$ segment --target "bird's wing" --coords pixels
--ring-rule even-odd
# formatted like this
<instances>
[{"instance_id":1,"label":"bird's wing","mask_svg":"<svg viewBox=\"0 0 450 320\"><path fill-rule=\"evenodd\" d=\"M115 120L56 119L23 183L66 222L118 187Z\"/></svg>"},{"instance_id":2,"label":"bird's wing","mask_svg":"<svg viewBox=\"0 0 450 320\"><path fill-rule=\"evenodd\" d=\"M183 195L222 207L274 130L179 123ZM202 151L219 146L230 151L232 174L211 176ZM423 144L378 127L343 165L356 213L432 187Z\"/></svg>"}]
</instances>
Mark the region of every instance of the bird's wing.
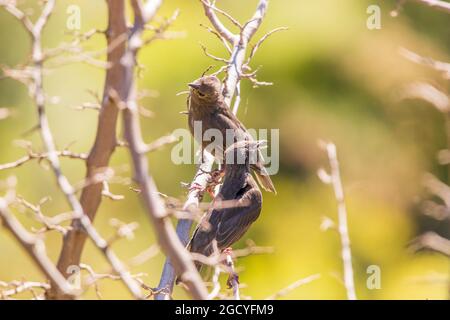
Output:
<instances>
[{"instance_id":1,"label":"bird's wing","mask_svg":"<svg viewBox=\"0 0 450 320\"><path fill-rule=\"evenodd\" d=\"M214 239L217 241L218 248L221 250L232 245L232 244L240 239L250 226L258 217L260 213L262 204L262 197L261 193L252 177L249 175L247 179L247 183L236 195L232 200L236 200L236 205L232 207L212 209L203 218L209 223L209 230L198 225L191 239L189 247L190 251L200 253L207 256L212 253L212 243Z\"/></svg>"},{"instance_id":2,"label":"bird's wing","mask_svg":"<svg viewBox=\"0 0 450 320\"><path fill-rule=\"evenodd\" d=\"M209 228L203 227L201 222L197 227L194 232L188 245L189 251L199 253L207 256L212 254L211 245L216 233L218 224L218 221L213 222L217 219L211 219L213 211L209 211L201 220L208 222Z\"/></svg>"},{"instance_id":3,"label":"bird's wing","mask_svg":"<svg viewBox=\"0 0 450 320\"><path fill-rule=\"evenodd\" d=\"M223 209L220 213L220 222L218 225L215 238L220 249L223 249L230 246L241 238L250 226L258 217L261 211L262 199L261 193L254 182L252 184L248 184L242 191L242 195L236 201L236 206L231 208ZM250 175L248 179L252 179Z\"/></svg>"},{"instance_id":4,"label":"bird's wing","mask_svg":"<svg viewBox=\"0 0 450 320\"><path fill-rule=\"evenodd\" d=\"M223 105L217 110L219 110L219 114L223 116L231 121L231 125L230 128L235 128L237 127L243 130L243 131L247 131L246 127L243 124L237 117L238 116L234 115L229 107L225 105Z\"/></svg>"}]
</instances>

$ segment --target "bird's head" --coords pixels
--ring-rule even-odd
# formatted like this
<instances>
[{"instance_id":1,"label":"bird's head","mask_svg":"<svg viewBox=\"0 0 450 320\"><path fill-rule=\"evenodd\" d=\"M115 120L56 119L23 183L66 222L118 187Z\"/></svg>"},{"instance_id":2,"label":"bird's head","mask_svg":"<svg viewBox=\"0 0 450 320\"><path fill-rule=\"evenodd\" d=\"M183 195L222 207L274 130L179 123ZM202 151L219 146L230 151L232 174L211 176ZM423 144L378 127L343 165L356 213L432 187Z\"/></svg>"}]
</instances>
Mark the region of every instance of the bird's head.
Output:
<instances>
[{"instance_id":1,"label":"bird's head","mask_svg":"<svg viewBox=\"0 0 450 320\"><path fill-rule=\"evenodd\" d=\"M190 92L191 96L195 98L198 102L209 103L214 103L222 98L221 86L222 87L221 81L215 76L205 76L198 79L193 82L188 84L190 88Z\"/></svg>"}]
</instances>

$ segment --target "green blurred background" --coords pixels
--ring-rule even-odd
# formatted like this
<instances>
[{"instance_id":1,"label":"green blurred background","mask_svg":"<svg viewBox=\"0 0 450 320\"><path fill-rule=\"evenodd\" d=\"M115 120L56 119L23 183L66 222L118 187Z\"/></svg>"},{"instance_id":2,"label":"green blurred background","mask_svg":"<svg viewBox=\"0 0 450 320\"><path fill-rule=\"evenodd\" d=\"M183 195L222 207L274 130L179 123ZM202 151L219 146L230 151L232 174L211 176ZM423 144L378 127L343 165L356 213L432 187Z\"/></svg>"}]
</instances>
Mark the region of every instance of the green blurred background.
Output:
<instances>
[{"instance_id":1,"label":"green blurred background","mask_svg":"<svg viewBox=\"0 0 450 320\"><path fill-rule=\"evenodd\" d=\"M274 34L259 50L252 63L254 67L262 65L258 79L275 82L273 86L254 89L244 80L239 117L249 128L280 128L280 171L273 179L279 195L264 193L263 214L236 248L245 246L245 239L252 239L257 245L274 247L274 253L241 258L236 265L241 269L242 295L258 299L267 297L300 278L320 273L320 279L296 289L283 298L292 299L345 299L339 237L335 231L320 231L322 217L338 218L332 188L320 182L316 175L317 168L327 165L327 159L317 145L318 139L333 140L337 146L346 196L357 296L362 299L447 299L449 262L445 257L429 252L414 253L407 249L409 241L426 230L435 230L448 237L448 225L421 218L420 202L428 196L421 185L424 172L432 172L445 181L446 169L436 164L436 152L446 147L444 120L432 106L419 101L397 101L398 92L404 85L417 80L426 80L444 88L448 85L437 74L408 62L397 53L400 46L427 56L449 61L450 40L449 15L409 2L395 19L388 14L395 8L395 1L271 0L267 16L255 38L278 26L288 26L290 31ZM141 119L145 138L149 142L178 128L187 128L186 118L178 112L185 110L185 96L176 96L192 80L200 76L209 64L218 64L204 55L198 43L204 43L213 54L225 56L226 52L219 41L198 25L208 23L199 1L164 1L160 15L169 17L176 8L180 8L180 15L171 30L184 31L186 35L179 39L155 42L140 52L139 61L146 67L138 86L156 91L158 96L142 99L142 105L154 113L154 117ZM72 151L89 152L96 129L97 112L92 110L78 111L71 107L94 100L89 91L102 94L104 70L81 64L73 64L48 71L45 81L47 95L59 97L57 104L47 106L53 132L59 149L71 143ZM37 150L43 149L37 133L23 137L24 133L36 124L36 112L23 86L11 80L0 80L0 107L10 108L13 116L0 122L0 163L11 162L26 153L14 144L17 139L30 139ZM140 225L133 240L120 240L113 247L125 262L155 242L154 233L136 194L121 184L112 184L112 191L126 196L125 201L115 202L104 199L94 224L106 238L115 232L108 222L114 216L125 222L137 221ZM17 169L0 172L0 180L14 174L18 179L17 193L35 203L49 194L53 199L42 208L47 215L55 215L69 209L55 186L53 174L34 161ZM81 7L81 31L106 28L106 5L102 0L58 1L55 13L45 31L44 42L48 48L71 39L66 33L67 6L75 4ZM186 192L179 182L190 182L196 165L174 165L170 160L170 146L148 156L152 172L161 192L183 200ZM0 231L0 280L43 280L42 276L15 240L5 231ZM26 33L10 15L0 9L0 63L11 66L25 62L30 48ZM217 3L243 22L253 13L257 1L222 0ZM160 254L131 271L148 273L144 281L151 286L157 286L165 256ZM107 271L109 266L89 241L81 259L99 272ZM125 299L131 297L120 283L104 279L99 286L104 298ZM121 177L130 176L129 159L126 150L118 149L112 158L112 166ZM74 184L84 178L84 165L78 160L63 160L63 169ZM371 31L366 28L367 8L371 3L381 6L381 29ZM368 265L378 265L381 269L381 290L369 290L366 286ZM51 232L46 239L49 256L56 261L61 244L61 236ZM106 43L99 34L86 44L87 50L101 49ZM16 211L17 217L28 226L37 226L29 213ZM182 289L176 288L175 298L187 297ZM22 8L35 7L34 1L24 1ZM94 290L89 290L84 298L95 298Z\"/></svg>"}]
</instances>

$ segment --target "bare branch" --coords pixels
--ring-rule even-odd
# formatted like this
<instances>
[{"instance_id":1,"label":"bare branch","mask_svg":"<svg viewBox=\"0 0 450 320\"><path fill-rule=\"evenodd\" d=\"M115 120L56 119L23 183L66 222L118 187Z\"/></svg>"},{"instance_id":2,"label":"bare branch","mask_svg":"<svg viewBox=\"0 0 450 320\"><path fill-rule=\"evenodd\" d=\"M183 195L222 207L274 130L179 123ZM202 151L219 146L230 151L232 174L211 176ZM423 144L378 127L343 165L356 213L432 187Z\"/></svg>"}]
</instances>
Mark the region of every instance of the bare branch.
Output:
<instances>
[{"instance_id":1,"label":"bare branch","mask_svg":"<svg viewBox=\"0 0 450 320\"><path fill-rule=\"evenodd\" d=\"M80 269L87 271L89 275L88 275L84 286L87 288L94 286L95 291L98 298L102 300L102 296L99 289L98 283L100 280L107 279L115 281L122 281L121 277L115 274L107 273L96 273L90 265L85 264L81 264L79 265ZM142 281L141 279L140 281L140 277L144 276L147 274L140 273L138 274L134 274L130 276L141 285Z\"/></svg>"},{"instance_id":2,"label":"bare branch","mask_svg":"<svg viewBox=\"0 0 450 320\"><path fill-rule=\"evenodd\" d=\"M57 223L53 223L51 218L47 217L42 213L41 209L41 205L49 200L49 198L45 198L40 201L38 205L34 205L23 198L19 196L15 200L18 204L22 205L29 210L34 213L34 218L45 226L43 229L37 230L37 233L41 233L45 232L49 230L54 230L59 232L64 235L72 228L68 227L64 227Z\"/></svg>"},{"instance_id":3,"label":"bare branch","mask_svg":"<svg viewBox=\"0 0 450 320\"><path fill-rule=\"evenodd\" d=\"M440 253L450 258L450 240L443 237L439 235L434 232L427 232L414 240L412 245L412 249L416 251L426 249L432 250Z\"/></svg>"},{"instance_id":4,"label":"bare branch","mask_svg":"<svg viewBox=\"0 0 450 320\"><path fill-rule=\"evenodd\" d=\"M418 54L405 48L400 48L400 54L406 58L407 59L415 63L433 68L435 70L442 73L446 79L450 79L450 63L440 61L433 59L429 57L425 57Z\"/></svg>"},{"instance_id":5,"label":"bare branch","mask_svg":"<svg viewBox=\"0 0 450 320\"><path fill-rule=\"evenodd\" d=\"M272 30L267 33L262 37L258 41L252 48L252 49L245 65L247 65L254 56L259 48L268 37L277 32L282 31L288 30L288 28L286 27L279 27Z\"/></svg>"},{"instance_id":6,"label":"bare branch","mask_svg":"<svg viewBox=\"0 0 450 320\"><path fill-rule=\"evenodd\" d=\"M446 184L435 177L434 175L430 174L426 174L423 180L423 185L427 188L429 192L440 198L445 204L447 208L450 208L450 187Z\"/></svg>"},{"instance_id":7,"label":"bare branch","mask_svg":"<svg viewBox=\"0 0 450 320\"><path fill-rule=\"evenodd\" d=\"M225 81L223 92L225 98L225 102L229 105L231 105L231 101L235 93L236 88L241 78L242 71L246 52L249 43L252 37L261 24L266 12L268 4L268 0L260 0L253 16L244 26L239 35L239 42L234 45L227 71L227 77Z\"/></svg>"},{"instance_id":8,"label":"bare branch","mask_svg":"<svg viewBox=\"0 0 450 320\"><path fill-rule=\"evenodd\" d=\"M205 55L211 58L216 61L222 62L223 63L228 64L228 60L213 55L208 52L206 46L200 43L200 45Z\"/></svg>"},{"instance_id":9,"label":"bare branch","mask_svg":"<svg viewBox=\"0 0 450 320\"><path fill-rule=\"evenodd\" d=\"M420 99L425 101L429 103L439 111L443 113L446 113L450 111L450 100L448 96L444 93L432 85L428 83L419 82L408 85L404 88L400 94L400 99Z\"/></svg>"},{"instance_id":10,"label":"bare branch","mask_svg":"<svg viewBox=\"0 0 450 320\"><path fill-rule=\"evenodd\" d=\"M1 0L0 2L0 6L4 7L8 12L14 16L17 20L21 21L26 30L31 34L33 33L34 26L28 16L14 5L14 2L7 0Z\"/></svg>"},{"instance_id":11,"label":"bare branch","mask_svg":"<svg viewBox=\"0 0 450 320\"><path fill-rule=\"evenodd\" d=\"M30 148L28 155L22 157L15 161L9 163L1 164L0 167L0 171L3 170L19 167L28 162L35 159L39 161L43 160L48 158L48 153L37 153L33 151ZM83 153L74 153L70 151L66 150L62 150L64 151L55 151L57 156L60 157L65 157L73 159L79 159L83 160L87 159L87 155Z\"/></svg>"},{"instance_id":12,"label":"bare branch","mask_svg":"<svg viewBox=\"0 0 450 320\"><path fill-rule=\"evenodd\" d=\"M6 283L0 281L0 286L10 288L5 290L0 291L0 299L7 299L12 296L25 292L30 291L33 295L35 299L42 299L34 293L34 289L41 289L45 291L50 290L50 285L47 283L38 282L20 281L14 281Z\"/></svg>"},{"instance_id":13,"label":"bare branch","mask_svg":"<svg viewBox=\"0 0 450 320\"><path fill-rule=\"evenodd\" d=\"M208 26L201 24L200 25L200 26L205 28L206 30L214 35L222 42L229 54L233 53L232 52L231 48L229 44L225 38L221 36L221 34L217 31L213 29Z\"/></svg>"},{"instance_id":14,"label":"bare branch","mask_svg":"<svg viewBox=\"0 0 450 320\"><path fill-rule=\"evenodd\" d=\"M319 274L315 274L298 280L274 294L266 298L266 300L274 300L279 298L288 294L292 291L299 287L309 283L320 278L322 276Z\"/></svg>"},{"instance_id":15,"label":"bare branch","mask_svg":"<svg viewBox=\"0 0 450 320\"><path fill-rule=\"evenodd\" d=\"M46 254L45 245L43 240L33 235L26 230L8 209L8 203L5 198L0 198L0 217L5 228L7 228L26 250L28 254L33 260L46 277L52 281L52 285L57 287L60 291L69 296L73 297L74 293L73 289Z\"/></svg>"},{"instance_id":16,"label":"bare branch","mask_svg":"<svg viewBox=\"0 0 450 320\"><path fill-rule=\"evenodd\" d=\"M446 13L450 14L450 3L445 1L435 0L412 0L410 1L414 1L438 10Z\"/></svg>"},{"instance_id":17,"label":"bare branch","mask_svg":"<svg viewBox=\"0 0 450 320\"><path fill-rule=\"evenodd\" d=\"M211 6L211 3L205 0L200 0L202 3L204 8L205 14L209 19L212 24L219 34L225 39L233 46L237 39L237 37L224 26L216 15L215 13L214 6Z\"/></svg>"},{"instance_id":18,"label":"bare branch","mask_svg":"<svg viewBox=\"0 0 450 320\"><path fill-rule=\"evenodd\" d=\"M333 187L338 208L338 231L340 235L342 249L341 253L343 262L344 272L344 282L347 293L347 298L350 300L356 300L352 262L352 256L350 246L350 240L348 232L347 212L342 184L337 156L336 146L332 142L326 143L322 142L320 145L327 153L331 170L331 174L326 177L324 170L320 170L321 174L319 175L324 183L329 184L331 183Z\"/></svg>"},{"instance_id":19,"label":"bare branch","mask_svg":"<svg viewBox=\"0 0 450 320\"><path fill-rule=\"evenodd\" d=\"M243 26L235 19L229 14L223 10L220 9L216 7L214 3L211 3L206 0L200 0L204 6L218 13L219 13L225 17L233 24L241 30L243 29Z\"/></svg>"},{"instance_id":20,"label":"bare branch","mask_svg":"<svg viewBox=\"0 0 450 320\"><path fill-rule=\"evenodd\" d=\"M159 247L158 245L154 244L137 255L130 260L128 264L132 266L137 266L142 264L154 257L160 252Z\"/></svg>"},{"instance_id":21,"label":"bare branch","mask_svg":"<svg viewBox=\"0 0 450 320\"><path fill-rule=\"evenodd\" d=\"M107 180L103 181L103 187L102 194L103 196L108 198L114 201L124 200L124 196L122 195L118 195L114 194L110 191L108 182L106 181Z\"/></svg>"},{"instance_id":22,"label":"bare branch","mask_svg":"<svg viewBox=\"0 0 450 320\"><path fill-rule=\"evenodd\" d=\"M171 144L178 141L178 140L175 136L171 135L167 135L161 137L149 144L145 146L144 151L146 153L152 152L160 149L166 145Z\"/></svg>"}]
</instances>

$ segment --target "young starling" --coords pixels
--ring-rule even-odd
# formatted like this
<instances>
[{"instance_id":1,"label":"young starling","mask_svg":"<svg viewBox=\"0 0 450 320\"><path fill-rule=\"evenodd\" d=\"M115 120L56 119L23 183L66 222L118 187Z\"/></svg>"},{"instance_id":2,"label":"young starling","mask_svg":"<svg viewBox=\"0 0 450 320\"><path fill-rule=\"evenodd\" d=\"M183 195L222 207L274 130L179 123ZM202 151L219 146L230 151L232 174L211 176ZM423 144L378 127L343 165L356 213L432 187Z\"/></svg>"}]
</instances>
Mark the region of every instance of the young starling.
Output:
<instances>
[{"instance_id":1,"label":"young starling","mask_svg":"<svg viewBox=\"0 0 450 320\"><path fill-rule=\"evenodd\" d=\"M241 140L253 141L252 137L245 127L239 120L230 110L224 99L221 89L221 82L216 76L204 76L189 84L190 88L190 92L188 102L188 119L190 131L196 139L203 137L205 131L209 129L218 129L222 133L223 141L223 145L214 147L222 151L214 153L215 158L223 160L223 151L231 144ZM264 190L276 193L275 188L262 162L262 156L259 156L258 162L249 164L250 165L258 181ZM201 121L202 127L201 137L195 137L194 132L194 121ZM232 129L235 133L234 141L226 141L226 129ZM211 143L210 141L197 141L202 144L202 148L206 148Z\"/></svg>"},{"instance_id":2,"label":"young starling","mask_svg":"<svg viewBox=\"0 0 450 320\"><path fill-rule=\"evenodd\" d=\"M206 256L210 256L214 251L214 246L213 241L216 240L217 248L220 252L239 240L245 233L251 225L260 215L262 204L262 195L255 181L249 171L248 157L245 164L225 164L225 174L222 186L213 202L212 206L201 220L208 223L206 228L200 223L195 230L188 246L191 252L199 253ZM219 205L225 201L231 201L231 204L222 207ZM197 268L200 269L201 263L196 263ZM256 145L255 141L249 143ZM234 144L228 150L238 144Z\"/></svg>"}]
</instances>

